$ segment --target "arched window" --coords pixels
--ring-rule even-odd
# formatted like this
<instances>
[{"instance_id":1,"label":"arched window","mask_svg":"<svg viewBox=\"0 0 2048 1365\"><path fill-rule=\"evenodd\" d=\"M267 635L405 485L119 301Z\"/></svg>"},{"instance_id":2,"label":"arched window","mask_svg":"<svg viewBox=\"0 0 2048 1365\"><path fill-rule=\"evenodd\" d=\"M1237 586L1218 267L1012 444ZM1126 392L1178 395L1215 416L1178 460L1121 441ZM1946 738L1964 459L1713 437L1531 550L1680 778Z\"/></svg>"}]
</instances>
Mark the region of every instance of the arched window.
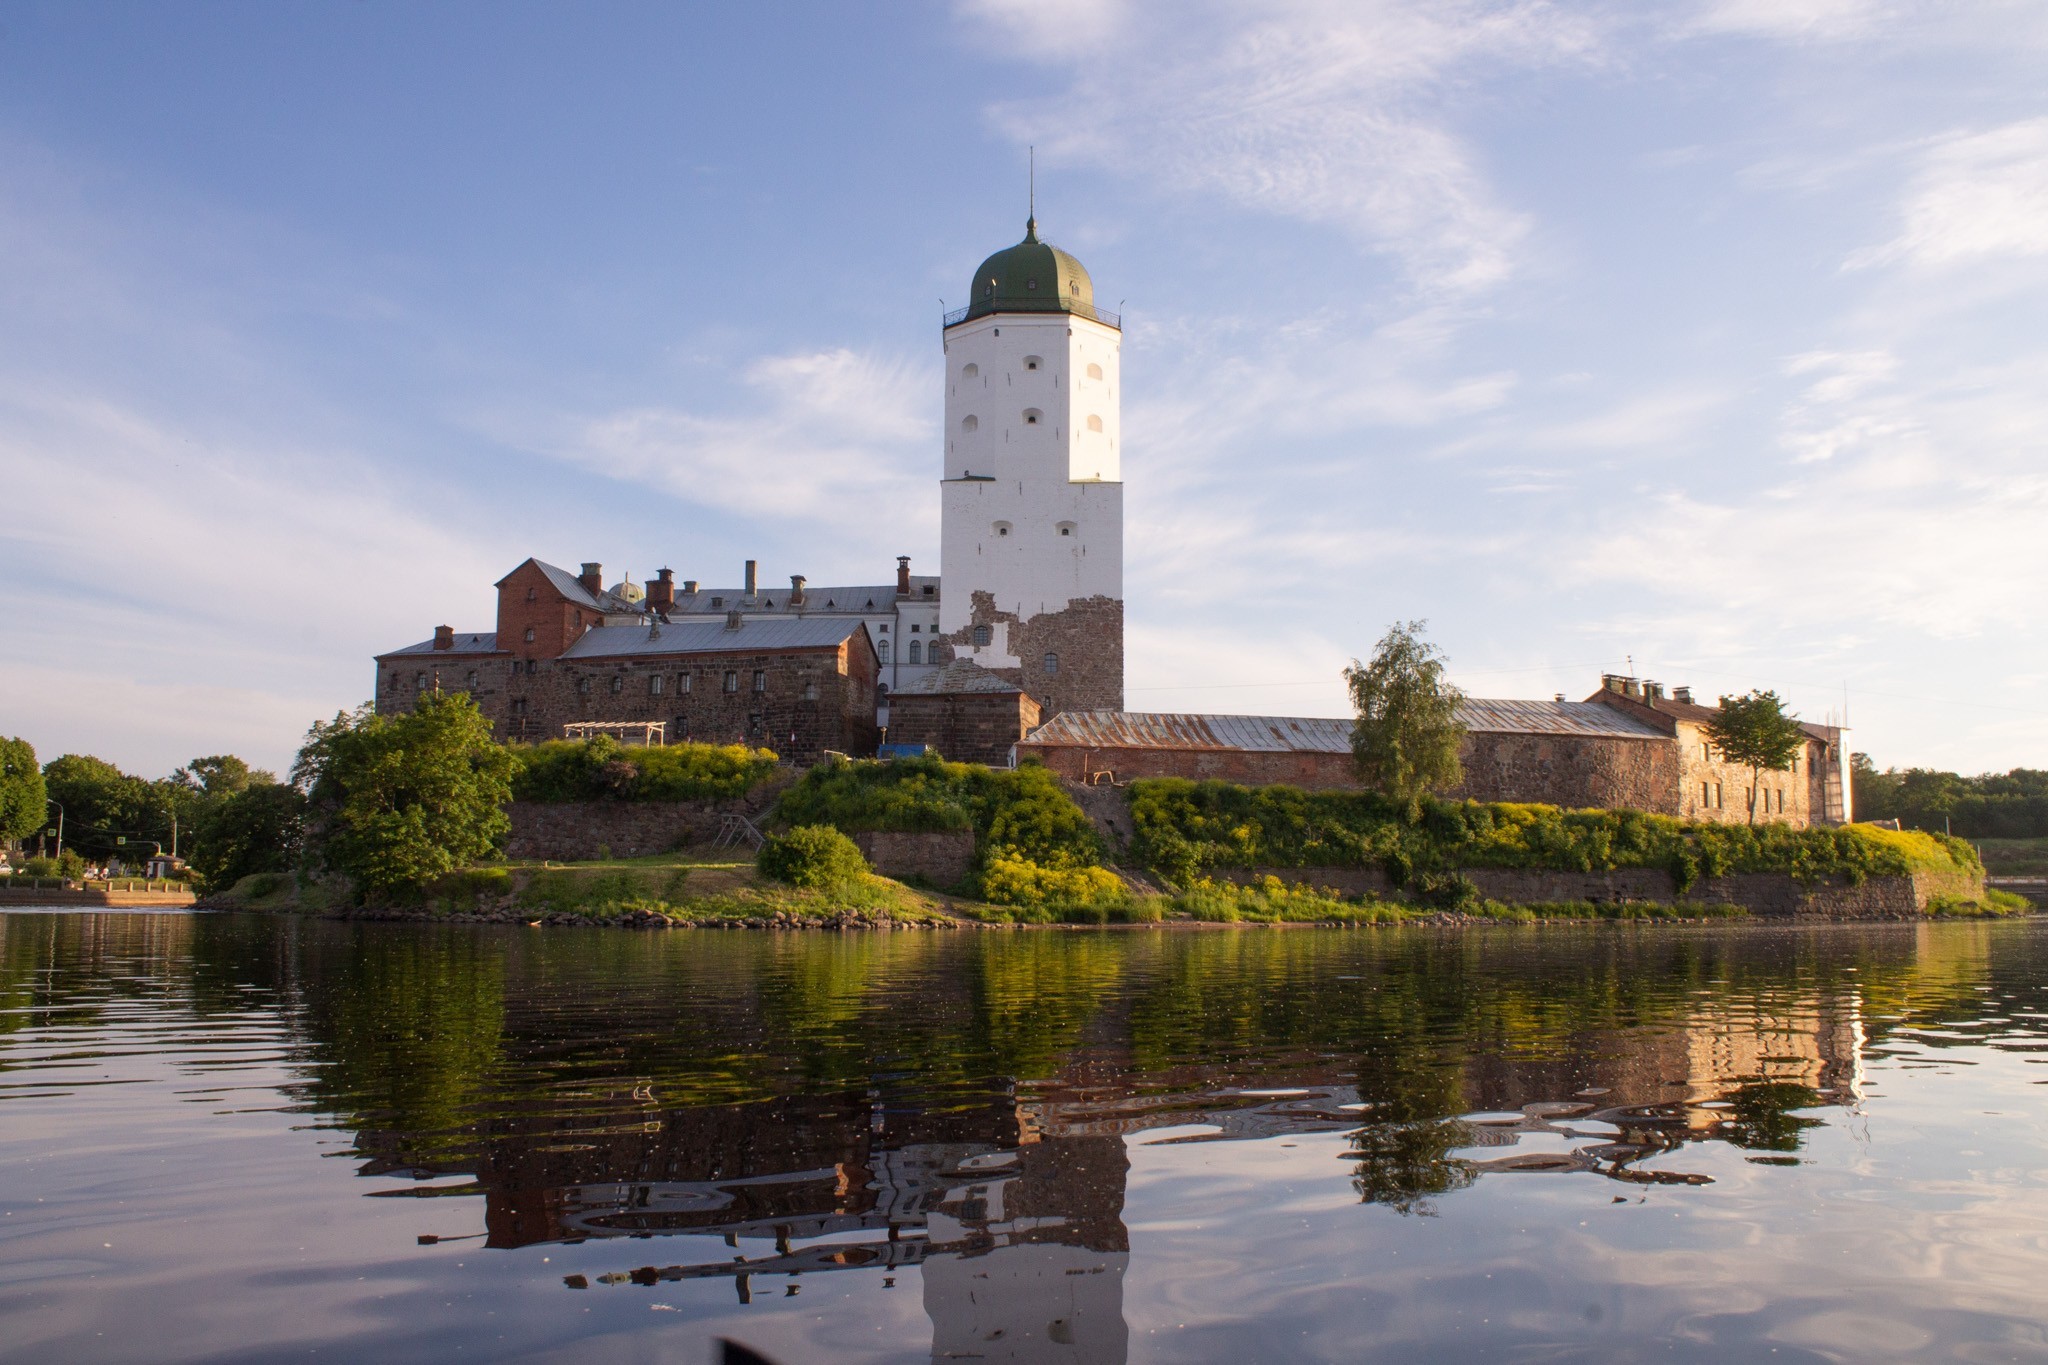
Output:
<instances>
[{"instance_id":1,"label":"arched window","mask_svg":"<svg viewBox=\"0 0 2048 1365\"><path fill-rule=\"evenodd\" d=\"M1043 363L1042 358L1035 355L1025 356L1023 362L1024 368L1028 371L1036 371L1040 369Z\"/></svg>"},{"instance_id":2,"label":"arched window","mask_svg":"<svg viewBox=\"0 0 2048 1365\"><path fill-rule=\"evenodd\" d=\"M476 671L472 670L466 675L466 688L473 690L478 686L479 676Z\"/></svg>"},{"instance_id":3,"label":"arched window","mask_svg":"<svg viewBox=\"0 0 2048 1365\"><path fill-rule=\"evenodd\" d=\"M970 413L962 418L961 429L965 432L972 432L978 429L978 417Z\"/></svg>"},{"instance_id":4,"label":"arched window","mask_svg":"<svg viewBox=\"0 0 2048 1365\"><path fill-rule=\"evenodd\" d=\"M921 642L912 639L908 647L908 663L913 664L923 663Z\"/></svg>"},{"instance_id":5,"label":"arched window","mask_svg":"<svg viewBox=\"0 0 2048 1365\"><path fill-rule=\"evenodd\" d=\"M1086 420L1086 429L1091 432L1100 433L1104 431L1104 425L1100 416L1094 415L1089 415Z\"/></svg>"},{"instance_id":6,"label":"arched window","mask_svg":"<svg viewBox=\"0 0 2048 1365\"><path fill-rule=\"evenodd\" d=\"M591 692L591 681L588 677L578 678L577 689L580 696L589 696Z\"/></svg>"},{"instance_id":7,"label":"arched window","mask_svg":"<svg viewBox=\"0 0 2048 1365\"><path fill-rule=\"evenodd\" d=\"M978 365L971 362L965 365L962 370L961 375L963 379L976 377L978 374Z\"/></svg>"},{"instance_id":8,"label":"arched window","mask_svg":"<svg viewBox=\"0 0 2048 1365\"><path fill-rule=\"evenodd\" d=\"M986 624L974 626L972 633L972 641L975 647L986 647L992 643L992 628Z\"/></svg>"},{"instance_id":9,"label":"arched window","mask_svg":"<svg viewBox=\"0 0 2048 1365\"><path fill-rule=\"evenodd\" d=\"M1063 537L1068 537L1072 536L1076 528L1076 524L1071 522L1062 522L1057 524L1057 530L1059 535Z\"/></svg>"},{"instance_id":10,"label":"arched window","mask_svg":"<svg viewBox=\"0 0 2048 1365\"><path fill-rule=\"evenodd\" d=\"M537 600L537 588L530 586L526 592L526 601L532 602Z\"/></svg>"},{"instance_id":11,"label":"arched window","mask_svg":"<svg viewBox=\"0 0 2048 1365\"><path fill-rule=\"evenodd\" d=\"M531 643L535 641L537 637L535 628L529 627L524 631L524 638L525 642Z\"/></svg>"},{"instance_id":12,"label":"arched window","mask_svg":"<svg viewBox=\"0 0 2048 1365\"><path fill-rule=\"evenodd\" d=\"M1059 670L1059 659L1056 653L1048 652L1043 657L1043 672L1048 675L1056 675Z\"/></svg>"},{"instance_id":13,"label":"arched window","mask_svg":"<svg viewBox=\"0 0 2048 1365\"><path fill-rule=\"evenodd\" d=\"M1037 409L1026 409L1023 414L1024 424L1031 425L1039 424L1042 418L1042 412Z\"/></svg>"},{"instance_id":14,"label":"arched window","mask_svg":"<svg viewBox=\"0 0 2048 1365\"><path fill-rule=\"evenodd\" d=\"M881 662L886 663L890 662L892 657L892 642L887 639L883 639L878 642L878 656Z\"/></svg>"},{"instance_id":15,"label":"arched window","mask_svg":"<svg viewBox=\"0 0 2048 1365\"><path fill-rule=\"evenodd\" d=\"M1090 363L1086 368L1086 377L1091 380L1102 380L1104 376L1104 371L1098 363Z\"/></svg>"}]
</instances>

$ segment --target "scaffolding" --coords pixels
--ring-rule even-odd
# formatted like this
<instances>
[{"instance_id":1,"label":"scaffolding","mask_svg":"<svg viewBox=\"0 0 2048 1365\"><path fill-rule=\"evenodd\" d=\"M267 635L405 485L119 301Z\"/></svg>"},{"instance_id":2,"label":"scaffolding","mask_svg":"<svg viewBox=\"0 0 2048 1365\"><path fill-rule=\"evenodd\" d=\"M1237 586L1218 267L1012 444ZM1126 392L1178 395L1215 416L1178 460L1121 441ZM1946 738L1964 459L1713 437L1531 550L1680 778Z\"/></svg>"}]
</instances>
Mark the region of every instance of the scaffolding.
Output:
<instances>
[{"instance_id":1,"label":"scaffolding","mask_svg":"<svg viewBox=\"0 0 2048 1365\"><path fill-rule=\"evenodd\" d=\"M661 747L665 745L666 722L651 721L616 722L577 722L564 724L565 738L576 740L587 740L597 735L609 735L628 747Z\"/></svg>"}]
</instances>

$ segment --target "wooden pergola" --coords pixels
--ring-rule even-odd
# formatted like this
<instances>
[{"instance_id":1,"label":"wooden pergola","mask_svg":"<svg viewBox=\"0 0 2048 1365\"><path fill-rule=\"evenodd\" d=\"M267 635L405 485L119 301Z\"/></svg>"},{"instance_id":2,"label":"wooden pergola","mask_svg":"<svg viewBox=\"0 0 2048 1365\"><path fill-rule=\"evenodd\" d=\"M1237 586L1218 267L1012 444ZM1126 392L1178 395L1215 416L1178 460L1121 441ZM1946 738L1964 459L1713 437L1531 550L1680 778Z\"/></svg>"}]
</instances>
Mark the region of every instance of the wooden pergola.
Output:
<instances>
[{"instance_id":1,"label":"wooden pergola","mask_svg":"<svg viewBox=\"0 0 2048 1365\"><path fill-rule=\"evenodd\" d=\"M627 746L660 747L665 745L666 723L657 721L577 722L564 724L565 738L587 740L598 734L613 736Z\"/></svg>"}]
</instances>

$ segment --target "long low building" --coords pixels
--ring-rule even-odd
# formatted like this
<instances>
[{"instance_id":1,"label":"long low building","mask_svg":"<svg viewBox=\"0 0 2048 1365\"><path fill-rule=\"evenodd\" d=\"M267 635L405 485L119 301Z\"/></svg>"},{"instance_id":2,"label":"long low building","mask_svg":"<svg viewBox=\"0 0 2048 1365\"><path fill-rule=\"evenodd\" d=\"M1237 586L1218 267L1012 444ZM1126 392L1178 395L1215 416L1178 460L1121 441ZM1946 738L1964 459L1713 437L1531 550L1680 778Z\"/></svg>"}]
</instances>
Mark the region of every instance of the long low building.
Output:
<instances>
[{"instance_id":1,"label":"long low building","mask_svg":"<svg viewBox=\"0 0 2048 1365\"><path fill-rule=\"evenodd\" d=\"M1540 802L1575 808L1627 808L1693 819L1739 822L1749 819L1751 774L1720 760L1703 736L1715 709L1694 704L1686 691L1668 699L1657 684L1613 676L1586 702L1470 699L1461 706L1463 782L1447 795L1478 800ZM1224 780L1252 785L1287 784L1314 790L1358 788L1350 744L1352 721L1341 718L1230 716L1095 711L1059 714L1017 745L1018 759L1036 759L1072 781L1087 783L1154 777ZM1757 818L1801 825L1842 823L1846 818L1840 729L1808 724L1805 749L1788 772L1766 773L1756 795Z\"/></svg>"}]
</instances>

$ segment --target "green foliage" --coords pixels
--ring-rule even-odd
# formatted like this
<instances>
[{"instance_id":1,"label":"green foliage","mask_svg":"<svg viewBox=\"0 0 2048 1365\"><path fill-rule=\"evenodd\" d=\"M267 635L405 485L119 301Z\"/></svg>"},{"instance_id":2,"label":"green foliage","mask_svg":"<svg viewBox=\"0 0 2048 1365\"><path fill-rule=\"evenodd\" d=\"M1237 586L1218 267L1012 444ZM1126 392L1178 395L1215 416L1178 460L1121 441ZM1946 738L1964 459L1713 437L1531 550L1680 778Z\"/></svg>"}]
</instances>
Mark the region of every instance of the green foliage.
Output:
<instances>
[{"instance_id":1,"label":"green foliage","mask_svg":"<svg viewBox=\"0 0 2048 1365\"><path fill-rule=\"evenodd\" d=\"M423 695L412 713L381 717L363 708L312 728L294 766L294 777L309 793L308 842L319 863L346 874L363 890L384 894L413 889L493 854L510 826L501 806L511 797L512 754L492 741L490 724L465 693Z\"/></svg>"},{"instance_id":2,"label":"green foliage","mask_svg":"<svg viewBox=\"0 0 2048 1365\"><path fill-rule=\"evenodd\" d=\"M1034 764L1008 771L920 756L883 762L845 762L816 767L781 796L775 818L793 824L828 824L845 831L936 831L974 829L983 896L993 900L985 881L997 861L1025 864L1048 872L1100 868L1105 852L1090 820L1048 770ZM1014 870L1003 874L1006 888L1029 884L1032 876Z\"/></svg>"},{"instance_id":3,"label":"green foliage","mask_svg":"<svg viewBox=\"0 0 2048 1365\"><path fill-rule=\"evenodd\" d=\"M1366 785L1402 804L1412 822L1419 817L1425 795L1457 784L1461 777L1459 750L1465 732L1456 715L1464 695L1445 680L1443 655L1421 638L1426 623L1418 620L1392 626L1379 642L1369 665L1354 660L1344 673L1356 715L1351 741L1356 767Z\"/></svg>"},{"instance_id":4,"label":"green foliage","mask_svg":"<svg viewBox=\"0 0 2048 1365\"><path fill-rule=\"evenodd\" d=\"M38 765L33 747L28 741L18 738L0 738L0 843L26 839L44 827L47 793L44 774Z\"/></svg>"},{"instance_id":5,"label":"green foliage","mask_svg":"<svg viewBox=\"0 0 2048 1365\"><path fill-rule=\"evenodd\" d=\"M160 835L168 845L169 825L165 804L148 781L122 772L117 766L95 757L66 754L45 765L43 773L49 797L63 806L64 845L96 859L112 855L121 847L115 841L121 836Z\"/></svg>"},{"instance_id":6,"label":"green foliage","mask_svg":"<svg viewBox=\"0 0 2048 1365\"><path fill-rule=\"evenodd\" d=\"M1920 833L1898 833L1862 825L1800 829L1778 823L1749 826L1686 822L1629 810L1568 810L1546 805L1425 800L1413 823L1400 803L1378 794L1148 778L1131 784L1132 856L1177 886L1188 886L1211 868L1294 867L1381 867L1396 885L1461 868L1494 867L1589 872L1628 868L1664 868L1684 892L1702 878L1747 872L1779 872L1810 882L1839 875L1855 883L1872 875L1901 875L1917 869L1974 871L1980 864L1966 842Z\"/></svg>"},{"instance_id":7,"label":"green foliage","mask_svg":"<svg viewBox=\"0 0 2048 1365\"><path fill-rule=\"evenodd\" d=\"M1930 896L1927 911L1932 916L1959 918L1995 918L2036 913L2036 906L2025 897L1996 888L1986 888L1980 897L1975 899L1957 896Z\"/></svg>"},{"instance_id":8,"label":"green foliage","mask_svg":"<svg viewBox=\"0 0 2048 1365\"><path fill-rule=\"evenodd\" d=\"M1867 755L1854 754L1851 761L1852 800L1859 819L1898 819L1907 829L1946 830L1971 839L2023 839L2048 837L2048 770L2016 768L2004 773L1968 777L1949 772L1921 768L1877 770Z\"/></svg>"},{"instance_id":9,"label":"green foliage","mask_svg":"<svg viewBox=\"0 0 2048 1365\"><path fill-rule=\"evenodd\" d=\"M68 847L56 856L36 856L28 858L22 866L22 874L31 877L60 877L68 879L77 879L83 877L86 864L82 856Z\"/></svg>"},{"instance_id":10,"label":"green foliage","mask_svg":"<svg viewBox=\"0 0 2048 1365\"><path fill-rule=\"evenodd\" d=\"M296 788L268 780L245 786L204 805L192 830L190 865L200 878L203 890L229 888L244 877L259 873L283 873L296 866L304 831L306 799Z\"/></svg>"},{"instance_id":11,"label":"green foliage","mask_svg":"<svg viewBox=\"0 0 2048 1365\"><path fill-rule=\"evenodd\" d=\"M1708 740L1724 761L1750 769L1754 780L1764 771L1789 771L1796 755L1803 749L1807 735L1797 720L1784 711L1782 702L1773 691L1758 690L1741 697L1721 697L1715 715L1704 728ZM1755 823L1760 783L1751 781L1748 811L1750 823Z\"/></svg>"},{"instance_id":12,"label":"green foliage","mask_svg":"<svg viewBox=\"0 0 2048 1365\"><path fill-rule=\"evenodd\" d=\"M687 743L658 747L628 748L606 735L586 741L551 741L515 751L519 764L513 780L513 798L524 801L565 802L611 799L634 801L726 800L739 798L773 773L778 757L771 751L734 745Z\"/></svg>"},{"instance_id":13,"label":"green foliage","mask_svg":"<svg viewBox=\"0 0 2048 1365\"><path fill-rule=\"evenodd\" d=\"M757 855L757 868L764 876L795 886L829 892L841 890L858 883L869 874L869 866L855 842L829 825L804 825L767 839Z\"/></svg>"},{"instance_id":14,"label":"green foliage","mask_svg":"<svg viewBox=\"0 0 2048 1365\"><path fill-rule=\"evenodd\" d=\"M1249 885L1202 878L1171 898L1172 909L1201 922L1230 923L1245 921L1276 923L1380 922L1411 918L1414 912L1407 908L1376 900L1347 900L1337 891L1288 883L1270 874Z\"/></svg>"},{"instance_id":15,"label":"green foliage","mask_svg":"<svg viewBox=\"0 0 2048 1365\"><path fill-rule=\"evenodd\" d=\"M1075 910L1106 913L1127 907L1131 900L1127 886L1114 873L1099 867L1046 867L1006 851L990 859L981 877L981 894L991 903L1033 910Z\"/></svg>"}]
</instances>

